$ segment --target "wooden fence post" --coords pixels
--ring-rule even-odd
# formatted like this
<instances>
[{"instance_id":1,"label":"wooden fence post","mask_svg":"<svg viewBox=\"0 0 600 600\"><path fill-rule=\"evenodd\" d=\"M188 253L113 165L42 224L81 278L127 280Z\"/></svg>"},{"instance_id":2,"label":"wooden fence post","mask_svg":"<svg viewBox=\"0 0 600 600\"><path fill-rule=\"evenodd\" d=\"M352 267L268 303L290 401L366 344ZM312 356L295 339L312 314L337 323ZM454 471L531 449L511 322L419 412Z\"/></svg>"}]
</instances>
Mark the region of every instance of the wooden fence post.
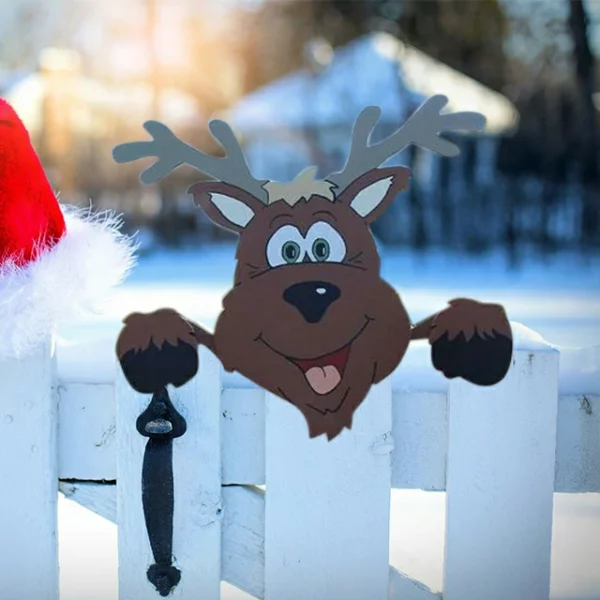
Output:
<instances>
[{"instance_id":1,"label":"wooden fence post","mask_svg":"<svg viewBox=\"0 0 600 600\"><path fill-rule=\"evenodd\" d=\"M58 466L57 427L58 398L54 383L54 367L52 346L50 340L40 346L37 352L25 359L0 362L0 486L0 597L12 600L57 600L59 595L57 536Z\"/></svg>"},{"instance_id":2,"label":"wooden fence post","mask_svg":"<svg viewBox=\"0 0 600 600\"><path fill-rule=\"evenodd\" d=\"M218 600L220 596L221 572L221 444L220 439L221 365L207 349L200 348L200 363L199 372L195 379L179 389L169 388L170 399L187 422L187 433L173 441L174 512L173 541L174 564L182 573L180 583L168 598L191 600ZM145 525L141 493L142 462L147 439L136 431L136 419L149 403L151 397L135 393L125 380L119 367L116 385L118 456L117 488L119 539L119 600L158 600L160 596L146 577L147 568L154 562Z\"/></svg>"},{"instance_id":3,"label":"wooden fence post","mask_svg":"<svg viewBox=\"0 0 600 600\"><path fill-rule=\"evenodd\" d=\"M548 600L550 589L551 546L557 418L559 353L552 348L539 346L532 350L515 350L512 368L503 382L489 388L478 387L459 380L451 382L448 401L449 437L447 476L445 573L443 600Z\"/></svg>"},{"instance_id":4,"label":"wooden fence post","mask_svg":"<svg viewBox=\"0 0 600 600\"><path fill-rule=\"evenodd\" d=\"M388 594L389 572L389 525L392 436L391 404L392 400L391 377L373 388L354 416L353 427L330 442L323 436L310 440L305 419L297 408L277 397L267 393L266 434L265 590L265 600L385 600Z\"/></svg>"}]
</instances>

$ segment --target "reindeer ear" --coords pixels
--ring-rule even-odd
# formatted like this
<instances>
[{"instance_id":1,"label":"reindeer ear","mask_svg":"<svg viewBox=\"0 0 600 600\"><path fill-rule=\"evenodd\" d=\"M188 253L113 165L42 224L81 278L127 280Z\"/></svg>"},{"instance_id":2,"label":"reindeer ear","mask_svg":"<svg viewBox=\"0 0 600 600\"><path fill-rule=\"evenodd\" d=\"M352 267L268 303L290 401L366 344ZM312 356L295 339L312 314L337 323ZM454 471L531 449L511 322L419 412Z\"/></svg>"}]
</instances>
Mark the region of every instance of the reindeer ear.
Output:
<instances>
[{"instance_id":1,"label":"reindeer ear","mask_svg":"<svg viewBox=\"0 0 600 600\"><path fill-rule=\"evenodd\" d=\"M195 184L187 191L193 195L195 203L204 210L214 223L226 229L239 233L245 228L258 212L264 208L264 204L251 194L238 187L221 182L208 181Z\"/></svg>"},{"instance_id":2,"label":"reindeer ear","mask_svg":"<svg viewBox=\"0 0 600 600\"><path fill-rule=\"evenodd\" d=\"M368 223L373 222L385 212L398 193L407 188L411 171L405 167L388 167L372 169L353 181L340 195L339 200L347 204L361 217Z\"/></svg>"}]
</instances>

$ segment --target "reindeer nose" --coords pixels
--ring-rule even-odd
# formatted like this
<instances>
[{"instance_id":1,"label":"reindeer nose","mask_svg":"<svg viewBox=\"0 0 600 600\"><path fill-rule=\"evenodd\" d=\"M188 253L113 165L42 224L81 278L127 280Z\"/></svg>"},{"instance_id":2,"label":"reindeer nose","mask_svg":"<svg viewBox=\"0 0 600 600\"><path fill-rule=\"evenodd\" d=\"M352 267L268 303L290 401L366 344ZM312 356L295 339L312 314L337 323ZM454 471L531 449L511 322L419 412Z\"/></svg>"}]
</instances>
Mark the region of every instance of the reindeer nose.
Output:
<instances>
[{"instance_id":1,"label":"reindeer nose","mask_svg":"<svg viewBox=\"0 0 600 600\"><path fill-rule=\"evenodd\" d=\"M307 322L311 323L315 323L319 322L330 305L340 297L341 293L338 287L329 283L316 281L318 282L303 282L295 284L286 289L283 295L284 300L297 308Z\"/></svg>"}]
</instances>

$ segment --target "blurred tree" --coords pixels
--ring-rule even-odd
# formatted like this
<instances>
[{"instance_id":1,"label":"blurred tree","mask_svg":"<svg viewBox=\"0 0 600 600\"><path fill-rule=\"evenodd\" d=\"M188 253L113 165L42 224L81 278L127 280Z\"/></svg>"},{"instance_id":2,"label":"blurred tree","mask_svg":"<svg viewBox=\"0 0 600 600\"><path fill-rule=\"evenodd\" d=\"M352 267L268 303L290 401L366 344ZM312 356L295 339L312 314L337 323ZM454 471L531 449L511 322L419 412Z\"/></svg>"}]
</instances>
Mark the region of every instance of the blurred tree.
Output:
<instances>
[{"instance_id":1,"label":"blurred tree","mask_svg":"<svg viewBox=\"0 0 600 600\"><path fill-rule=\"evenodd\" d=\"M600 217L598 208L599 204L597 183L599 172L598 168L599 150L598 143L597 110L592 97L596 91L595 70L595 59L591 51L588 34L588 16L582 0L570 0L569 26L572 34L575 68L575 78L577 86L579 105L581 110L579 144L579 161L581 172L581 179L584 186L581 221L581 232L582 242L587 246L599 233ZM596 186L592 192L589 188L590 184Z\"/></svg>"},{"instance_id":2,"label":"blurred tree","mask_svg":"<svg viewBox=\"0 0 600 600\"><path fill-rule=\"evenodd\" d=\"M315 4L312 0L305 1L275 2L267 0L255 8L241 11L238 15L240 37L238 43L239 50L244 58L245 68L243 88L246 93L279 78L288 73L306 66L304 56L304 48L307 42L319 33L316 25Z\"/></svg>"}]
</instances>

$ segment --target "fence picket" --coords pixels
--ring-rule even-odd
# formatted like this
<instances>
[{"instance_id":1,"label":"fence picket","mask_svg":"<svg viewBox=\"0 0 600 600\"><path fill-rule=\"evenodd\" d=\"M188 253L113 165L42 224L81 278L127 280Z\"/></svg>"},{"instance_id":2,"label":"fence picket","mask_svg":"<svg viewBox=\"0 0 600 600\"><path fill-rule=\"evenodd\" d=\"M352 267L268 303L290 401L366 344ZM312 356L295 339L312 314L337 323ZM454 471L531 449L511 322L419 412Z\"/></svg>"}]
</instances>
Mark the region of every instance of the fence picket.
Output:
<instances>
[{"instance_id":1,"label":"fence picket","mask_svg":"<svg viewBox=\"0 0 600 600\"><path fill-rule=\"evenodd\" d=\"M305 419L295 407L272 395L267 395L266 428L265 596L265 600L329 600L336 598L347 600L383 600L387 598L389 578L389 521L391 474L391 379L374 387L355 414L352 430L347 430L329 443L324 436L309 440Z\"/></svg>"},{"instance_id":2,"label":"fence picket","mask_svg":"<svg viewBox=\"0 0 600 600\"><path fill-rule=\"evenodd\" d=\"M0 362L0 378L2 385L0 404L0 556L0 597L12 600L58 600L59 592L57 538L58 466L58 396L54 384L54 367L50 342L40 346L36 354L25 359Z\"/></svg>"},{"instance_id":3,"label":"fence picket","mask_svg":"<svg viewBox=\"0 0 600 600\"><path fill-rule=\"evenodd\" d=\"M201 348L199 375L181 389L169 389L172 402L187 421L187 433L173 442L173 470L175 491L173 539L174 565L182 571L181 581L169 597L175 599L189 599L218 600L220 596L221 572L221 487L220 430L221 366L209 351ZM153 561L144 521L141 493L142 460L147 439L139 435L135 427L137 417L147 407L150 397L134 393L119 372L116 395L117 408L118 466L119 564L119 588L120 600L156 600L160 596L146 578L146 571Z\"/></svg>"},{"instance_id":4,"label":"fence picket","mask_svg":"<svg viewBox=\"0 0 600 600\"><path fill-rule=\"evenodd\" d=\"M147 439L141 436L136 429L136 419L147 406L150 397L133 391L118 368L115 384L117 446L117 496L119 587L119 600L156 600L156 593L146 578L146 571L153 562L151 550L145 526L141 492L141 479L143 456Z\"/></svg>"},{"instance_id":5,"label":"fence picket","mask_svg":"<svg viewBox=\"0 0 600 600\"><path fill-rule=\"evenodd\" d=\"M558 353L549 347L532 351L520 350L515 352L511 371L501 383L489 388L476 387L459 380L451 383L448 402L449 436L447 479L444 600L548 600L550 588L550 568L558 394Z\"/></svg>"}]
</instances>

